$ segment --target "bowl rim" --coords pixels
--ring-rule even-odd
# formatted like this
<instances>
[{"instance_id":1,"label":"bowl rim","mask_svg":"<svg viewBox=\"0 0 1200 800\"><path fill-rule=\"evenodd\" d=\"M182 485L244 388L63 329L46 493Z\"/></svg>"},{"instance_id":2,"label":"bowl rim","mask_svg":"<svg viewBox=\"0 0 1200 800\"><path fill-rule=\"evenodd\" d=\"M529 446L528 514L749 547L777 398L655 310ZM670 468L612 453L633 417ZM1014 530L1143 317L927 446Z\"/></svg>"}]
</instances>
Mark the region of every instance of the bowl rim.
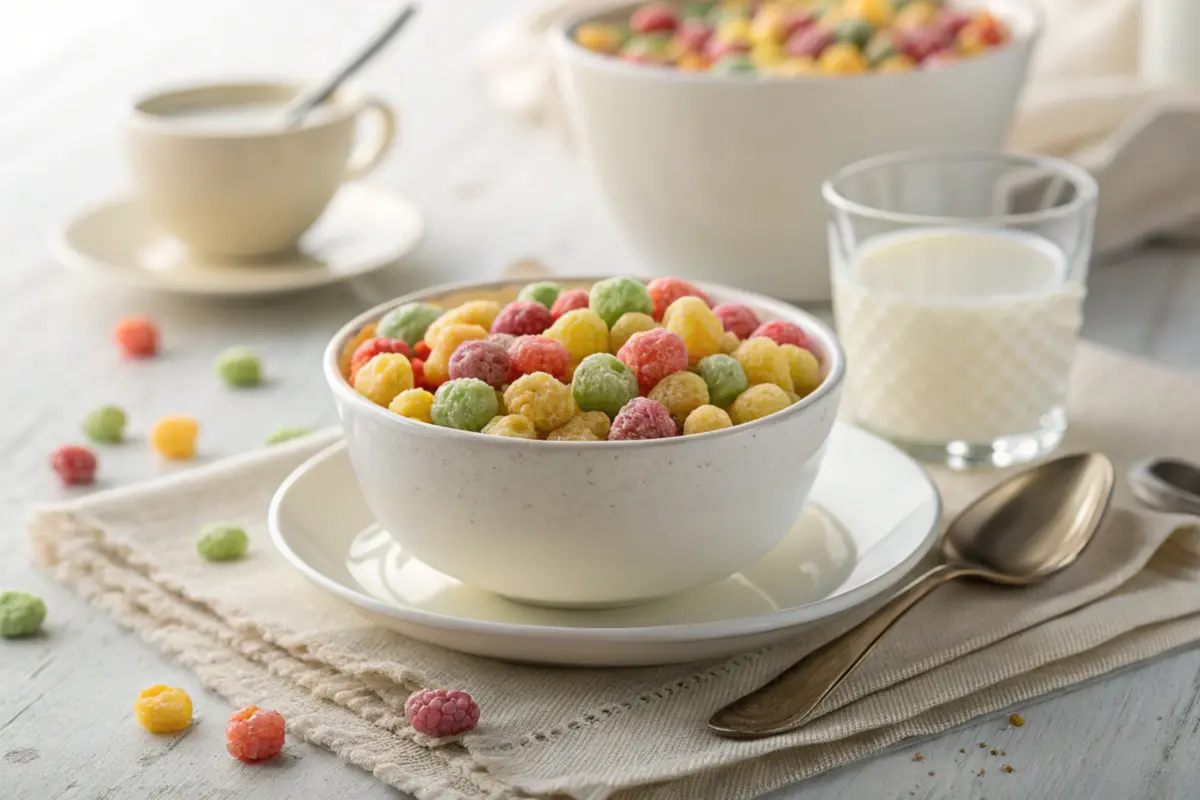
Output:
<instances>
[{"instance_id":1,"label":"bowl rim","mask_svg":"<svg viewBox=\"0 0 1200 800\"><path fill-rule=\"evenodd\" d=\"M564 15L552 25L550 31L551 46L562 57L579 61L591 67L629 78L639 77L676 83L751 86L756 85L811 84L833 80L830 76L787 76L752 74L714 75L707 72L690 72L644 64L633 64L614 57L589 51L576 43L570 34L580 24L624 8L634 8L644 3L636 0ZM992 59L1008 51L1015 44L1031 45L1039 39L1045 26L1044 12L1030 0L978 0L971 4L996 13L1010 23L1015 18L1021 23L1019 29L1014 26L1012 39L1003 46L991 49L972 58L951 62L938 68L938 73ZM929 74L929 70L914 70L906 72L882 74L868 72L858 75L837 76L839 80L910 80L915 77Z\"/></svg>"},{"instance_id":2,"label":"bowl rim","mask_svg":"<svg viewBox=\"0 0 1200 800\"><path fill-rule=\"evenodd\" d=\"M693 285L712 295L731 298L721 302L737 302L768 311L777 318L793 322L818 337L827 372L820 385L809 394L785 409L741 425L704 433L656 439L591 442L532 440L489 435L429 424L404 417L372 402L357 392L341 373L340 361L343 348L362 327L401 305L431 300L442 295L472 290L500 290L523 286L536 280L528 278L502 278L488 281L466 281L441 284L386 301L363 312L345 324L331 337L323 355L323 369L326 381L336 401L348 404L363 413L373 414L388 424L412 427L413 432L436 436L467 437L481 445L520 448L602 449L609 453L614 448L655 447L678 447L686 443L742 434L748 430L759 431L804 413L840 388L845 376L845 354L832 329L816 316L788 303L736 288L709 282L692 281ZM614 275L588 276L561 275L538 279L564 284L594 283ZM644 283L652 279L641 276L628 276Z\"/></svg>"}]
</instances>

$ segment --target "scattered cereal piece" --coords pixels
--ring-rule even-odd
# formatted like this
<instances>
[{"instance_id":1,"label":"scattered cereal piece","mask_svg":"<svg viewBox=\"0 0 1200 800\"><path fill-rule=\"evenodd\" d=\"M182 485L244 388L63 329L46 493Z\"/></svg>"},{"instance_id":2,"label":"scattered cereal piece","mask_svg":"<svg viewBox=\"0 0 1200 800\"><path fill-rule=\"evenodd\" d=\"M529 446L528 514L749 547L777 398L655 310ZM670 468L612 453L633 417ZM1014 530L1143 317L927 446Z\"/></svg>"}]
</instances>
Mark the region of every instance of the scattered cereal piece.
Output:
<instances>
[{"instance_id":1,"label":"scattered cereal piece","mask_svg":"<svg viewBox=\"0 0 1200 800\"><path fill-rule=\"evenodd\" d=\"M149 434L149 439L152 449L162 457L169 460L186 460L194 457L199 429L197 421L193 418L185 416L169 416L158 419L152 427Z\"/></svg>"},{"instance_id":2,"label":"scattered cereal piece","mask_svg":"<svg viewBox=\"0 0 1200 800\"><path fill-rule=\"evenodd\" d=\"M744 371L737 359L725 354L714 354L702 359L696 367L696 372L707 384L711 404L726 409L749 385Z\"/></svg>"},{"instance_id":3,"label":"scattered cereal piece","mask_svg":"<svg viewBox=\"0 0 1200 800\"><path fill-rule=\"evenodd\" d=\"M923 761L924 757L918 750L914 755L912 760L918 762Z\"/></svg>"},{"instance_id":4,"label":"scattered cereal piece","mask_svg":"<svg viewBox=\"0 0 1200 800\"><path fill-rule=\"evenodd\" d=\"M435 399L434 395L425 389L413 388L399 393L388 406L389 410L401 416L427 423L432 423L431 409Z\"/></svg>"},{"instance_id":5,"label":"scattered cereal piece","mask_svg":"<svg viewBox=\"0 0 1200 800\"><path fill-rule=\"evenodd\" d=\"M52 455L50 461L51 467L58 476L64 485L87 485L94 482L97 465L96 455L86 448L74 445L69 445L58 448Z\"/></svg>"},{"instance_id":6,"label":"scattered cereal piece","mask_svg":"<svg viewBox=\"0 0 1200 800\"><path fill-rule=\"evenodd\" d=\"M724 429L732 427L733 423L727 412L713 405L702 405L691 412L687 417L683 426L683 435L690 435Z\"/></svg>"},{"instance_id":7,"label":"scattered cereal piece","mask_svg":"<svg viewBox=\"0 0 1200 800\"><path fill-rule=\"evenodd\" d=\"M417 732L433 737L439 737L462 734L474 728L479 720L480 712L478 705L466 692L441 689L427 689L414 693L406 702L404 711L405 717Z\"/></svg>"},{"instance_id":8,"label":"scattered cereal piece","mask_svg":"<svg viewBox=\"0 0 1200 800\"><path fill-rule=\"evenodd\" d=\"M661 327L650 315L637 312L629 312L622 315L611 328L609 339L609 351L615 355L633 334Z\"/></svg>"},{"instance_id":9,"label":"scattered cereal piece","mask_svg":"<svg viewBox=\"0 0 1200 800\"><path fill-rule=\"evenodd\" d=\"M611 328L624 313L637 313L650 314L653 308L651 297L645 285L638 281L627 277L614 277L596 282L592 287L589 294L589 308L603 320L607 328Z\"/></svg>"},{"instance_id":10,"label":"scattered cereal piece","mask_svg":"<svg viewBox=\"0 0 1200 800\"><path fill-rule=\"evenodd\" d=\"M763 337L770 339L781 345L791 344L801 348L808 349L811 345L807 335L799 326L792 323L780 320L773 320L762 324L749 338Z\"/></svg>"},{"instance_id":11,"label":"scattered cereal piece","mask_svg":"<svg viewBox=\"0 0 1200 800\"><path fill-rule=\"evenodd\" d=\"M230 755L246 763L260 762L272 758L281 751L285 742L285 721L279 712L251 705L236 712L230 716L226 730L226 749Z\"/></svg>"},{"instance_id":12,"label":"scattered cereal piece","mask_svg":"<svg viewBox=\"0 0 1200 800\"><path fill-rule=\"evenodd\" d=\"M978 776L984 776L985 774L985 769L980 769L978 772Z\"/></svg>"},{"instance_id":13,"label":"scattered cereal piece","mask_svg":"<svg viewBox=\"0 0 1200 800\"><path fill-rule=\"evenodd\" d=\"M687 417L696 409L709 403L709 391L705 379L694 373L682 370L664 377L648 394L649 399L659 402L666 408L680 431Z\"/></svg>"},{"instance_id":14,"label":"scattered cereal piece","mask_svg":"<svg viewBox=\"0 0 1200 800\"><path fill-rule=\"evenodd\" d=\"M672 437L678 434L676 425L670 414L662 404L648 398L638 397L633 399L623 407L614 420L608 437L610 441L655 439Z\"/></svg>"},{"instance_id":15,"label":"scattered cereal piece","mask_svg":"<svg viewBox=\"0 0 1200 800\"><path fill-rule=\"evenodd\" d=\"M1014 772L1014 768L1008 764L1004 764L1002 767L1003 771L1010 774Z\"/></svg>"},{"instance_id":16,"label":"scattered cereal piece","mask_svg":"<svg viewBox=\"0 0 1200 800\"><path fill-rule=\"evenodd\" d=\"M572 366L576 365L588 355L607 352L609 336L608 328L603 319L594 311L589 308L570 311L558 318L550 328L545 332L545 336L562 344L570 354Z\"/></svg>"},{"instance_id":17,"label":"scattered cereal piece","mask_svg":"<svg viewBox=\"0 0 1200 800\"><path fill-rule=\"evenodd\" d=\"M449 360L449 375L450 379L469 378L476 378L483 381L497 390L509 382L511 362L508 352L498 345L482 340L465 341L456 348Z\"/></svg>"},{"instance_id":18,"label":"scattered cereal piece","mask_svg":"<svg viewBox=\"0 0 1200 800\"><path fill-rule=\"evenodd\" d=\"M524 336L517 339L509 349L509 353L513 369L517 376L543 372L561 380L565 379L570 369L570 355L564 345L545 336Z\"/></svg>"},{"instance_id":19,"label":"scattered cereal piece","mask_svg":"<svg viewBox=\"0 0 1200 800\"><path fill-rule=\"evenodd\" d=\"M522 376L512 383L505 392L504 399L510 414L520 414L530 419L540 433L547 434L565 424L576 414L577 408L571 388L547 373L539 372Z\"/></svg>"},{"instance_id":20,"label":"scattered cereal piece","mask_svg":"<svg viewBox=\"0 0 1200 800\"><path fill-rule=\"evenodd\" d=\"M676 301L683 297L697 297L707 306L711 307L712 303L708 296L700 289L687 281L678 278L668 277L660 277L652 280L645 286L653 303L652 314L655 320L663 320L667 309Z\"/></svg>"},{"instance_id":21,"label":"scattered cereal piece","mask_svg":"<svg viewBox=\"0 0 1200 800\"><path fill-rule=\"evenodd\" d=\"M219 562L236 560L244 555L248 547L249 541L244 529L235 525L224 523L213 523L204 528L197 543L197 551L201 557L209 561Z\"/></svg>"},{"instance_id":22,"label":"scattered cereal piece","mask_svg":"<svg viewBox=\"0 0 1200 800\"><path fill-rule=\"evenodd\" d=\"M481 432L485 434L511 438L516 438L534 440L538 439L538 432L532 421L528 418L519 414L497 415L484 426Z\"/></svg>"},{"instance_id":23,"label":"scattered cereal piece","mask_svg":"<svg viewBox=\"0 0 1200 800\"><path fill-rule=\"evenodd\" d=\"M820 363L810 351L790 344L780 345L788 363L794 392L801 397L807 396L821 384L822 380Z\"/></svg>"},{"instance_id":24,"label":"scattered cereal piece","mask_svg":"<svg viewBox=\"0 0 1200 800\"><path fill-rule=\"evenodd\" d=\"M685 344L678 334L665 329L657 329L633 334L617 354L618 358L630 368L637 378L640 391L644 394L648 394L658 382L667 375L687 369L688 363L688 356Z\"/></svg>"},{"instance_id":25,"label":"scattered cereal piece","mask_svg":"<svg viewBox=\"0 0 1200 800\"><path fill-rule=\"evenodd\" d=\"M270 433L265 439L264 444L269 446L281 443L304 436L311 432L311 428L304 426L281 426Z\"/></svg>"},{"instance_id":26,"label":"scattered cereal piece","mask_svg":"<svg viewBox=\"0 0 1200 800\"><path fill-rule=\"evenodd\" d=\"M527 285L521 289L517 296L517 300L537 302L549 310L553 306L561 291L561 287L557 284L552 282L536 282Z\"/></svg>"},{"instance_id":27,"label":"scattered cereal piece","mask_svg":"<svg viewBox=\"0 0 1200 800\"><path fill-rule=\"evenodd\" d=\"M1009 718L1009 723L1014 727L1022 727L1025 723L1024 719L1020 714L1012 713Z\"/></svg>"},{"instance_id":28,"label":"scattered cereal piece","mask_svg":"<svg viewBox=\"0 0 1200 800\"><path fill-rule=\"evenodd\" d=\"M756 420L787 408L792 402L785 391L776 385L764 383L752 386L742 393L729 407L729 415L736 426Z\"/></svg>"},{"instance_id":29,"label":"scattered cereal piece","mask_svg":"<svg viewBox=\"0 0 1200 800\"><path fill-rule=\"evenodd\" d=\"M978 746L981 749L985 749L987 748L987 744L982 742L980 742Z\"/></svg>"},{"instance_id":30,"label":"scattered cereal piece","mask_svg":"<svg viewBox=\"0 0 1200 800\"><path fill-rule=\"evenodd\" d=\"M556 299L550 309L552 317L556 321L570 311L588 308L590 302L589 293L584 290L574 289L561 292Z\"/></svg>"},{"instance_id":31,"label":"scattered cereal piece","mask_svg":"<svg viewBox=\"0 0 1200 800\"><path fill-rule=\"evenodd\" d=\"M134 358L148 358L157 354L159 347L159 331L152 321L145 317L129 317L118 322L114 329L114 339L125 355Z\"/></svg>"},{"instance_id":32,"label":"scattered cereal piece","mask_svg":"<svg viewBox=\"0 0 1200 800\"><path fill-rule=\"evenodd\" d=\"M477 326L483 329L485 335L477 338L485 338L495 320L500 315L501 307L497 302L490 300L476 300L467 302L444 313L428 327L423 338L432 348L437 349L446 330L449 326L466 325Z\"/></svg>"},{"instance_id":33,"label":"scattered cereal piece","mask_svg":"<svg viewBox=\"0 0 1200 800\"><path fill-rule=\"evenodd\" d=\"M375 334L381 337L400 339L412 347L424 339L428 329L443 313L442 309L431 304L416 302L403 305L389 312L379 321Z\"/></svg>"},{"instance_id":34,"label":"scattered cereal piece","mask_svg":"<svg viewBox=\"0 0 1200 800\"><path fill-rule=\"evenodd\" d=\"M998 750L993 748L989 751L991 755L995 756L998 755Z\"/></svg>"},{"instance_id":35,"label":"scattered cereal piece","mask_svg":"<svg viewBox=\"0 0 1200 800\"><path fill-rule=\"evenodd\" d=\"M376 323L369 323L360 330L344 346L339 356L339 369L342 375L350 380L350 365L353 354L362 343L375 336L377 327Z\"/></svg>"},{"instance_id":36,"label":"scattered cereal piece","mask_svg":"<svg viewBox=\"0 0 1200 800\"><path fill-rule=\"evenodd\" d=\"M192 720L192 701L184 690L159 684L141 691L134 703L134 713L138 724L148 731L159 734L179 732L188 727Z\"/></svg>"},{"instance_id":37,"label":"scattered cereal piece","mask_svg":"<svg viewBox=\"0 0 1200 800\"><path fill-rule=\"evenodd\" d=\"M499 409L494 389L488 384L475 378L462 378L446 382L439 387L430 410L432 422L437 425L462 430L478 432L496 415Z\"/></svg>"},{"instance_id":38,"label":"scattered cereal piece","mask_svg":"<svg viewBox=\"0 0 1200 800\"><path fill-rule=\"evenodd\" d=\"M125 412L116 406L108 405L94 409L84 419L82 427L86 435L95 442L111 444L120 443L123 439L123 434L127 419Z\"/></svg>"},{"instance_id":39,"label":"scattered cereal piece","mask_svg":"<svg viewBox=\"0 0 1200 800\"><path fill-rule=\"evenodd\" d=\"M46 606L40 598L22 591L11 590L0 593L0 637L9 638L18 638L31 636L37 633L46 615Z\"/></svg>"},{"instance_id":40,"label":"scattered cereal piece","mask_svg":"<svg viewBox=\"0 0 1200 800\"><path fill-rule=\"evenodd\" d=\"M228 349L219 354L214 365L215 370L218 375L227 385L237 388L244 388L256 386L261 382L261 362L259 356L251 348L243 346L236 346Z\"/></svg>"},{"instance_id":41,"label":"scattered cereal piece","mask_svg":"<svg viewBox=\"0 0 1200 800\"><path fill-rule=\"evenodd\" d=\"M794 391L788 359L777 343L768 338L758 337L744 341L732 355L738 361L749 384L773 384L787 391Z\"/></svg>"},{"instance_id":42,"label":"scattered cereal piece","mask_svg":"<svg viewBox=\"0 0 1200 800\"><path fill-rule=\"evenodd\" d=\"M576 404L581 410L602 412L613 418L627 402L639 394L638 382L633 372L615 356L607 353L595 353L584 358L575 369L571 385Z\"/></svg>"},{"instance_id":43,"label":"scattered cereal piece","mask_svg":"<svg viewBox=\"0 0 1200 800\"><path fill-rule=\"evenodd\" d=\"M535 301L526 301L518 300L504 307L493 323L490 330L492 334L529 335L541 334L552 325L554 321L547 307Z\"/></svg>"},{"instance_id":44,"label":"scattered cereal piece","mask_svg":"<svg viewBox=\"0 0 1200 800\"><path fill-rule=\"evenodd\" d=\"M700 297L688 296L677 300L669 306L664 316L664 324L667 330L674 332L683 340L688 356L690 365L695 365L703 358L720 352L724 330L719 320Z\"/></svg>"},{"instance_id":45,"label":"scattered cereal piece","mask_svg":"<svg viewBox=\"0 0 1200 800\"><path fill-rule=\"evenodd\" d=\"M411 359L412 355L411 349L407 343L397 338L373 337L360 344L351 357L349 368L349 379L352 384L354 377L359 369L380 353L399 353Z\"/></svg>"},{"instance_id":46,"label":"scattered cereal piece","mask_svg":"<svg viewBox=\"0 0 1200 800\"><path fill-rule=\"evenodd\" d=\"M375 356L355 373L353 385L357 392L375 404L386 407L402 391L413 388L414 384L413 370L407 357L399 353L382 353Z\"/></svg>"}]
</instances>

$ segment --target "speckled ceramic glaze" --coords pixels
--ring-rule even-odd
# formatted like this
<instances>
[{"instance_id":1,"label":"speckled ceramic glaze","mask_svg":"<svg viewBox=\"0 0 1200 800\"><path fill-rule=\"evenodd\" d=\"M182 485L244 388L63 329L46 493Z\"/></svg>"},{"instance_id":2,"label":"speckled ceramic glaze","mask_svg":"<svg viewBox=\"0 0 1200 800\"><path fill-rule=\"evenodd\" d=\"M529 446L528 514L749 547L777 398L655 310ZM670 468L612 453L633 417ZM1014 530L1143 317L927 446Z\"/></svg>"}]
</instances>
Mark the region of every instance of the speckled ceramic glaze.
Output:
<instances>
[{"instance_id":1,"label":"speckled ceramic glaze","mask_svg":"<svg viewBox=\"0 0 1200 800\"><path fill-rule=\"evenodd\" d=\"M804 327L821 351L827 378L814 393L782 412L733 429L665 440L593 443L526 441L458 431L405 419L360 397L338 372L338 354L359 328L404 303L421 300L449 306L478 297L512 300L523 281L441 287L400 298L366 312L337 333L326 350L324 369L343 423L352 464L372 512L408 552L435 569L467 583L525 602L557 606L626 604L673 593L714 581L759 560L786 536L800 514L819 469L825 443L835 419L842 385L844 357L827 325L788 304L712 284L700 285L717 302L740 302L755 308L764 319L786 319Z\"/></svg>"}]
</instances>

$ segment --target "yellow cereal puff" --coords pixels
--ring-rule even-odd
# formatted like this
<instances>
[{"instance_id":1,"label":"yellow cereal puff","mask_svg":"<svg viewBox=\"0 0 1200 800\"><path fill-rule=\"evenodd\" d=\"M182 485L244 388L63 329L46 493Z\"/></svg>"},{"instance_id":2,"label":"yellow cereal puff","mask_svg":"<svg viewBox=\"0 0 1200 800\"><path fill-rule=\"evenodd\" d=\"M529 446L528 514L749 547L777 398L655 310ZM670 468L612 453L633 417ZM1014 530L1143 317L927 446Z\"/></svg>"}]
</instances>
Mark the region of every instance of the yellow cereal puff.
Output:
<instances>
[{"instance_id":1,"label":"yellow cereal puff","mask_svg":"<svg viewBox=\"0 0 1200 800\"><path fill-rule=\"evenodd\" d=\"M411 388L398 393L388 406L389 410L401 416L427 423L432 423L431 410L434 399L434 395L426 390L417 388Z\"/></svg>"},{"instance_id":2,"label":"yellow cereal puff","mask_svg":"<svg viewBox=\"0 0 1200 800\"><path fill-rule=\"evenodd\" d=\"M551 441L596 441L607 438L607 430L602 438L596 432L583 417L579 415L570 419L563 425L550 432L546 438ZM603 416L602 412L587 412L591 413L599 413Z\"/></svg>"},{"instance_id":3,"label":"yellow cereal puff","mask_svg":"<svg viewBox=\"0 0 1200 800\"><path fill-rule=\"evenodd\" d=\"M687 417L683 426L683 434L688 435L702 433L732 427L733 423L728 413L714 405L702 405L693 410Z\"/></svg>"},{"instance_id":4,"label":"yellow cereal puff","mask_svg":"<svg viewBox=\"0 0 1200 800\"><path fill-rule=\"evenodd\" d=\"M596 312L586 308L582 308L565 313L543 335L562 343L570 355L572 368L588 355L608 352L609 342L609 331L603 320Z\"/></svg>"},{"instance_id":5,"label":"yellow cereal puff","mask_svg":"<svg viewBox=\"0 0 1200 800\"><path fill-rule=\"evenodd\" d=\"M735 425L744 424L784 409L792 403L787 391L774 384L764 383L750 387L735 399L729 410L729 416Z\"/></svg>"},{"instance_id":6,"label":"yellow cereal puff","mask_svg":"<svg viewBox=\"0 0 1200 800\"><path fill-rule=\"evenodd\" d=\"M756 337L742 342L732 355L741 365L749 384L774 384L786 391L794 391L794 386L787 357L778 344L772 340L764 337Z\"/></svg>"},{"instance_id":7,"label":"yellow cereal puff","mask_svg":"<svg viewBox=\"0 0 1200 800\"><path fill-rule=\"evenodd\" d=\"M547 434L565 424L576 414L578 410L570 387L546 373L536 372L519 378L511 384L505 392L504 401L510 413L524 416L532 421L540 433Z\"/></svg>"},{"instance_id":8,"label":"yellow cereal puff","mask_svg":"<svg viewBox=\"0 0 1200 800\"><path fill-rule=\"evenodd\" d=\"M504 437L534 440L538 439L538 432L532 421L527 417L517 414L494 416L483 428L481 433Z\"/></svg>"},{"instance_id":9,"label":"yellow cereal puff","mask_svg":"<svg viewBox=\"0 0 1200 800\"><path fill-rule=\"evenodd\" d=\"M667 409L677 426L682 427L689 414L697 408L710 403L707 382L697 374L685 371L670 374L663 378L649 393L649 399L659 402Z\"/></svg>"},{"instance_id":10,"label":"yellow cereal puff","mask_svg":"<svg viewBox=\"0 0 1200 800\"><path fill-rule=\"evenodd\" d=\"M617 353L633 334L661 327L650 315L638 312L626 312L614 323L609 336L609 352L613 354Z\"/></svg>"},{"instance_id":11,"label":"yellow cereal puff","mask_svg":"<svg viewBox=\"0 0 1200 800\"><path fill-rule=\"evenodd\" d=\"M856 46L848 42L840 42L831 45L823 51L817 61L819 71L828 75L848 75L865 73L869 66L867 59Z\"/></svg>"},{"instance_id":12,"label":"yellow cereal puff","mask_svg":"<svg viewBox=\"0 0 1200 800\"><path fill-rule=\"evenodd\" d=\"M376 323L368 323L344 346L339 358L339 368L343 376L349 378L350 364L353 354L361 344L375 335L376 329Z\"/></svg>"},{"instance_id":13,"label":"yellow cereal puff","mask_svg":"<svg viewBox=\"0 0 1200 800\"><path fill-rule=\"evenodd\" d=\"M582 412L572 419L587 427L596 435L598 439L605 440L607 439L611 426L611 421L605 413L600 411L589 411Z\"/></svg>"},{"instance_id":14,"label":"yellow cereal puff","mask_svg":"<svg viewBox=\"0 0 1200 800\"><path fill-rule=\"evenodd\" d=\"M446 326L439 332L437 345L433 346L429 357L424 364L424 377L429 384L437 386L449 379L449 360L455 350L462 342L487 338L488 330L479 325L470 323L453 323Z\"/></svg>"},{"instance_id":15,"label":"yellow cereal puff","mask_svg":"<svg viewBox=\"0 0 1200 800\"><path fill-rule=\"evenodd\" d=\"M877 72L883 74L891 74L911 71L917 67L916 62L908 56L903 54L897 54L886 58L879 62L876 68Z\"/></svg>"},{"instance_id":16,"label":"yellow cereal puff","mask_svg":"<svg viewBox=\"0 0 1200 800\"><path fill-rule=\"evenodd\" d=\"M159 734L176 733L185 729L191 724L193 716L193 706L189 695L182 689L159 684L142 690L133 704L135 718L139 725L148 731Z\"/></svg>"},{"instance_id":17,"label":"yellow cereal puff","mask_svg":"<svg viewBox=\"0 0 1200 800\"><path fill-rule=\"evenodd\" d=\"M151 446L161 457L171 460L186 460L194 457L199 428L197 421L193 418L184 416L172 416L159 419L152 427L149 436Z\"/></svg>"},{"instance_id":18,"label":"yellow cereal puff","mask_svg":"<svg viewBox=\"0 0 1200 800\"><path fill-rule=\"evenodd\" d=\"M883 28L891 22L894 12L893 0L846 0L843 6L848 16L864 20L869 23L875 28Z\"/></svg>"},{"instance_id":19,"label":"yellow cereal puff","mask_svg":"<svg viewBox=\"0 0 1200 800\"><path fill-rule=\"evenodd\" d=\"M737 335L730 331L726 331L723 335L720 342L720 352L724 354L731 354L737 349L741 342Z\"/></svg>"},{"instance_id":20,"label":"yellow cereal puff","mask_svg":"<svg viewBox=\"0 0 1200 800\"><path fill-rule=\"evenodd\" d=\"M686 296L678 299L669 306L664 314L664 325L668 330L677 334L684 342L688 354L689 364L693 366L706 356L721 352L721 342L725 332L721 322L702 299L692 296Z\"/></svg>"},{"instance_id":21,"label":"yellow cereal puff","mask_svg":"<svg viewBox=\"0 0 1200 800\"><path fill-rule=\"evenodd\" d=\"M821 366L818 360L810 351L791 344L779 345L787 359L794 392L801 397L806 396L818 387L822 381Z\"/></svg>"},{"instance_id":22,"label":"yellow cereal puff","mask_svg":"<svg viewBox=\"0 0 1200 800\"><path fill-rule=\"evenodd\" d=\"M479 326L487 333L501 310L500 304L490 300L478 300L468 302L447 311L433 322L427 329L424 336L424 341L432 350L437 347L444 332L449 326L463 324Z\"/></svg>"},{"instance_id":23,"label":"yellow cereal puff","mask_svg":"<svg viewBox=\"0 0 1200 800\"><path fill-rule=\"evenodd\" d=\"M375 356L358 370L354 378L354 388L362 395L378 405L387 407L398 394L414 387L414 377L411 365L407 357L399 353L382 353Z\"/></svg>"},{"instance_id":24,"label":"yellow cereal puff","mask_svg":"<svg viewBox=\"0 0 1200 800\"><path fill-rule=\"evenodd\" d=\"M574 34L576 42L584 48L597 53L611 55L617 53L623 43L623 37L619 29L615 25L600 23L585 23L576 27Z\"/></svg>"}]
</instances>

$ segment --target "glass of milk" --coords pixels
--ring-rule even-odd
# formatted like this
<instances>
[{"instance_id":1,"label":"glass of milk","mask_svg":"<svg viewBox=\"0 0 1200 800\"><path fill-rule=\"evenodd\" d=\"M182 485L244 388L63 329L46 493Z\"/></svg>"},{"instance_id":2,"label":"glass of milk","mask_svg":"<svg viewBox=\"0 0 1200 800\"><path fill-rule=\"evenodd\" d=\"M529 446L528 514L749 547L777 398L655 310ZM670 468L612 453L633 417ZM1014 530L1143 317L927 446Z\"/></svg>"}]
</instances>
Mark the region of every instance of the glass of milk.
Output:
<instances>
[{"instance_id":1,"label":"glass of milk","mask_svg":"<svg viewBox=\"0 0 1200 800\"><path fill-rule=\"evenodd\" d=\"M985 151L924 151L892 154L854 163L825 182L822 189L829 213L829 235L835 318L848 365L847 409L854 422L887 438L922 460L958 468L1006 466L1035 459L1057 448L1066 430L1065 398L1080 329L1097 198L1096 182L1084 170L1061 160Z\"/></svg>"}]
</instances>

